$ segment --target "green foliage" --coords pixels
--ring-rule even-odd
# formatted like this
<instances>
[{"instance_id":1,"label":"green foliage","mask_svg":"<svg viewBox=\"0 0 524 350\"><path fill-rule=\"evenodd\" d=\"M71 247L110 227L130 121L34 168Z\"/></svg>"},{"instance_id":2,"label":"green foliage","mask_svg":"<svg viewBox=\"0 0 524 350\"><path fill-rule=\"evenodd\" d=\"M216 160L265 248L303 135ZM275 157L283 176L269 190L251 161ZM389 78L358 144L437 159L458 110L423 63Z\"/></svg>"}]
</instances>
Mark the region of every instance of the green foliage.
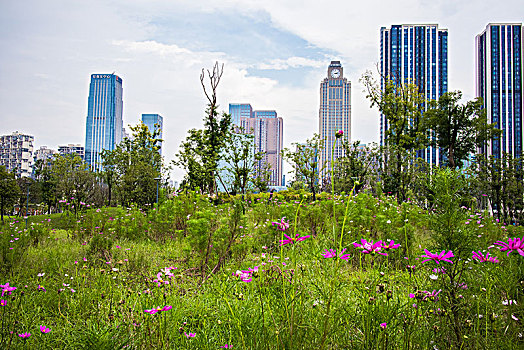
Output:
<instances>
[{"instance_id":1,"label":"green foliage","mask_svg":"<svg viewBox=\"0 0 524 350\"><path fill-rule=\"evenodd\" d=\"M4 213L13 211L7 209L12 209L12 208L20 194L20 190L18 186L13 173L9 173L4 166L0 166L0 212L2 224L4 221Z\"/></svg>"},{"instance_id":2,"label":"green foliage","mask_svg":"<svg viewBox=\"0 0 524 350\"><path fill-rule=\"evenodd\" d=\"M498 133L494 128L494 124L488 125L482 99L478 98L463 105L458 104L462 97L462 92L457 91L446 93L439 97L438 101L430 101L429 108L424 114L425 129L432 130L432 136L430 144L441 149L445 154L445 158L449 167L453 169L457 168L462 168L464 161L489 139L490 139Z\"/></svg>"}]
</instances>

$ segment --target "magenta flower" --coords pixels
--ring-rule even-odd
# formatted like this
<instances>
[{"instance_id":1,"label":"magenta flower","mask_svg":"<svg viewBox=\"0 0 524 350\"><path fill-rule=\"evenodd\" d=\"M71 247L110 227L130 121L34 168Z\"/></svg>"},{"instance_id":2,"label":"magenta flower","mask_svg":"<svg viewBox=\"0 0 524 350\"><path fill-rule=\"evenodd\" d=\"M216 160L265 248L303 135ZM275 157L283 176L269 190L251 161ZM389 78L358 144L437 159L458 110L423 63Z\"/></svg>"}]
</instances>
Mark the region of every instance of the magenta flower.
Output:
<instances>
[{"instance_id":1,"label":"magenta flower","mask_svg":"<svg viewBox=\"0 0 524 350\"><path fill-rule=\"evenodd\" d=\"M161 311L161 308L157 307L158 308L154 308L147 310L149 309L144 310L144 312L149 314L152 315L153 315L158 312Z\"/></svg>"},{"instance_id":2,"label":"magenta flower","mask_svg":"<svg viewBox=\"0 0 524 350\"><path fill-rule=\"evenodd\" d=\"M0 299L0 306L5 306L7 303L7 301L2 299L1 301Z\"/></svg>"},{"instance_id":3,"label":"magenta flower","mask_svg":"<svg viewBox=\"0 0 524 350\"><path fill-rule=\"evenodd\" d=\"M43 333L49 333L50 331L50 329L45 327L46 326L41 325L40 327L40 331Z\"/></svg>"},{"instance_id":4,"label":"magenta flower","mask_svg":"<svg viewBox=\"0 0 524 350\"><path fill-rule=\"evenodd\" d=\"M395 244L395 241L393 240L388 240L387 244L382 244L382 248L386 250L394 249L398 249L400 246L400 244Z\"/></svg>"},{"instance_id":5,"label":"magenta flower","mask_svg":"<svg viewBox=\"0 0 524 350\"><path fill-rule=\"evenodd\" d=\"M327 248L323 254L324 258L332 258L337 256L336 250L332 249L327 250ZM346 260L349 259L350 255L349 253L345 254L343 253L347 250L346 249L345 247L340 253L339 255L338 255L340 259Z\"/></svg>"},{"instance_id":6,"label":"magenta flower","mask_svg":"<svg viewBox=\"0 0 524 350\"><path fill-rule=\"evenodd\" d=\"M381 323L380 326L382 329L386 329L387 325L387 323L385 322L383 323Z\"/></svg>"},{"instance_id":7,"label":"magenta flower","mask_svg":"<svg viewBox=\"0 0 524 350\"><path fill-rule=\"evenodd\" d=\"M283 221L287 218L283 216L280 222L272 222L272 223L273 226L277 226L277 229L281 231L287 231L285 230L289 229L289 221Z\"/></svg>"},{"instance_id":8,"label":"magenta flower","mask_svg":"<svg viewBox=\"0 0 524 350\"><path fill-rule=\"evenodd\" d=\"M335 137L337 138L341 138L343 135L344 134L343 130L338 130L337 132L336 130Z\"/></svg>"},{"instance_id":9,"label":"magenta flower","mask_svg":"<svg viewBox=\"0 0 524 350\"><path fill-rule=\"evenodd\" d=\"M524 256L524 235L521 240L521 238L510 238L507 243L502 241L498 241L493 244L501 246L500 251L505 252L503 251L507 251L507 257L514 250L522 256Z\"/></svg>"},{"instance_id":10,"label":"magenta flower","mask_svg":"<svg viewBox=\"0 0 524 350\"><path fill-rule=\"evenodd\" d=\"M163 307L160 311L167 311L173 308L171 307L173 306L167 305Z\"/></svg>"},{"instance_id":11,"label":"magenta flower","mask_svg":"<svg viewBox=\"0 0 524 350\"><path fill-rule=\"evenodd\" d=\"M361 239L361 244L356 243L353 243L354 247L362 249L363 254L372 254L377 253L381 255L387 256L388 254L383 252L379 252L382 250L382 241L373 242L373 240L368 241L364 239Z\"/></svg>"},{"instance_id":12,"label":"magenta flower","mask_svg":"<svg viewBox=\"0 0 524 350\"><path fill-rule=\"evenodd\" d=\"M219 347L222 348L232 348L232 345L224 344L226 345Z\"/></svg>"},{"instance_id":13,"label":"magenta flower","mask_svg":"<svg viewBox=\"0 0 524 350\"><path fill-rule=\"evenodd\" d=\"M163 285L164 284L169 284L169 281L165 280L162 279L162 272L160 272L157 274L157 278L152 281L158 284L156 285L159 287Z\"/></svg>"},{"instance_id":14,"label":"magenta flower","mask_svg":"<svg viewBox=\"0 0 524 350\"><path fill-rule=\"evenodd\" d=\"M289 236L285 234L283 235L287 237L288 238L284 240L280 240L281 243L280 246L291 243L292 244L296 243L294 242L302 241L310 237L310 235L305 236L301 237L297 237L299 236L299 234L295 234L297 235L293 238L289 237Z\"/></svg>"},{"instance_id":15,"label":"magenta flower","mask_svg":"<svg viewBox=\"0 0 524 350\"><path fill-rule=\"evenodd\" d=\"M428 259L422 261L422 263L433 260L434 261L435 261L438 265L440 261L444 261L448 262L453 263L449 258L454 257L452 251L447 252L447 254L444 249L440 254L435 254L430 252L426 249L423 251L427 254L420 257L424 257Z\"/></svg>"},{"instance_id":16,"label":"magenta flower","mask_svg":"<svg viewBox=\"0 0 524 350\"><path fill-rule=\"evenodd\" d=\"M9 282L4 285L0 285L0 288L2 288L2 292L1 296L5 296L4 295L6 292L10 294L7 295L11 295L12 292L18 288L10 286L9 287Z\"/></svg>"},{"instance_id":17,"label":"magenta flower","mask_svg":"<svg viewBox=\"0 0 524 350\"><path fill-rule=\"evenodd\" d=\"M479 251L477 252L473 251L472 254L473 255L472 258L477 261L483 263L481 262L486 262L499 263L499 261L497 257L493 256L489 257L489 252L487 252L485 256Z\"/></svg>"},{"instance_id":18,"label":"magenta flower","mask_svg":"<svg viewBox=\"0 0 524 350\"><path fill-rule=\"evenodd\" d=\"M30 337L32 335L28 332L23 333L19 334L18 335L18 336L24 339L26 339Z\"/></svg>"},{"instance_id":19,"label":"magenta flower","mask_svg":"<svg viewBox=\"0 0 524 350\"><path fill-rule=\"evenodd\" d=\"M194 338L196 335L196 333L190 333L188 334L184 332L184 335L188 338Z\"/></svg>"}]
</instances>

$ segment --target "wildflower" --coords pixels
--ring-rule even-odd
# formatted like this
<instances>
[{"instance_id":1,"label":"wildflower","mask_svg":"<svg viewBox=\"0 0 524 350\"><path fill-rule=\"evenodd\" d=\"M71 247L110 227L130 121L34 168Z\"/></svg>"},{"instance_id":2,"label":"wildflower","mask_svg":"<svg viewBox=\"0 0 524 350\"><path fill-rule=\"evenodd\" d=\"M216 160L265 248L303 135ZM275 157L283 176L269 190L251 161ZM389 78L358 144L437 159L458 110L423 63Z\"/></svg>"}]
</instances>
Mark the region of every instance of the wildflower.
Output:
<instances>
[{"instance_id":1,"label":"wildflower","mask_svg":"<svg viewBox=\"0 0 524 350\"><path fill-rule=\"evenodd\" d=\"M280 246L291 243L292 244L296 243L294 242L302 241L310 237L310 235L299 237L298 238L299 234L295 234L297 235L293 238L289 237L289 236L285 234L283 235L287 237L288 238L284 240L280 240L281 243Z\"/></svg>"},{"instance_id":2,"label":"wildflower","mask_svg":"<svg viewBox=\"0 0 524 350\"><path fill-rule=\"evenodd\" d=\"M8 282L4 285L0 285L0 288L2 288L2 292L1 296L5 296L4 295L7 291L8 295L11 295L13 291L17 289L16 287L9 286L9 282Z\"/></svg>"},{"instance_id":3,"label":"wildflower","mask_svg":"<svg viewBox=\"0 0 524 350\"><path fill-rule=\"evenodd\" d=\"M338 130L337 132L336 130L335 136L337 139L342 137L344 133L343 130Z\"/></svg>"},{"instance_id":4,"label":"wildflower","mask_svg":"<svg viewBox=\"0 0 524 350\"><path fill-rule=\"evenodd\" d=\"M171 307L173 306L167 305L163 307L160 311L167 311L173 308Z\"/></svg>"},{"instance_id":5,"label":"wildflower","mask_svg":"<svg viewBox=\"0 0 524 350\"><path fill-rule=\"evenodd\" d=\"M385 322L383 323L381 323L380 326L382 329L386 329L387 325L387 323Z\"/></svg>"},{"instance_id":6,"label":"wildflower","mask_svg":"<svg viewBox=\"0 0 524 350\"><path fill-rule=\"evenodd\" d=\"M523 238L510 238L507 243L502 241L498 241L493 244L501 246L500 251L505 252L503 251L507 251L507 257L514 250L522 256L524 256L524 235Z\"/></svg>"},{"instance_id":7,"label":"wildflower","mask_svg":"<svg viewBox=\"0 0 524 350\"><path fill-rule=\"evenodd\" d=\"M489 252L487 252L485 256L479 251L477 252L473 251L472 254L473 255L472 257L473 259L478 261L479 262L486 262L499 263L499 262L498 258L493 256L491 257L489 257Z\"/></svg>"},{"instance_id":8,"label":"wildflower","mask_svg":"<svg viewBox=\"0 0 524 350\"><path fill-rule=\"evenodd\" d=\"M19 334L18 335L18 336L24 339L26 339L30 337L32 335L28 332L23 333Z\"/></svg>"},{"instance_id":9,"label":"wildflower","mask_svg":"<svg viewBox=\"0 0 524 350\"><path fill-rule=\"evenodd\" d=\"M437 280L438 279L438 275L432 274L428 277L432 280Z\"/></svg>"},{"instance_id":10,"label":"wildflower","mask_svg":"<svg viewBox=\"0 0 524 350\"><path fill-rule=\"evenodd\" d=\"M332 258L337 256L336 250L332 249L327 250L327 248L323 254L324 258ZM338 255L340 259L346 260L349 259L350 255L348 252L348 254L344 254L344 253L346 250L346 248L344 248L340 253L339 255Z\"/></svg>"},{"instance_id":11,"label":"wildflower","mask_svg":"<svg viewBox=\"0 0 524 350\"><path fill-rule=\"evenodd\" d=\"M504 305L510 305L514 304L517 305L517 302L514 300L503 300L502 303Z\"/></svg>"},{"instance_id":12,"label":"wildflower","mask_svg":"<svg viewBox=\"0 0 524 350\"><path fill-rule=\"evenodd\" d=\"M37 290L40 291L46 292L46 290L43 286L39 285L38 284Z\"/></svg>"},{"instance_id":13,"label":"wildflower","mask_svg":"<svg viewBox=\"0 0 524 350\"><path fill-rule=\"evenodd\" d=\"M37 277L42 277L46 274L44 273L41 273L37 274Z\"/></svg>"},{"instance_id":14,"label":"wildflower","mask_svg":"<svg viewBox=\"0 0 524 350\"><path fill-rule=\"evenodd\" d=\"M224 344L226 345L219 347L222 348L232 348L232 345Z\"/></svg>"},{"instance_id":15,"label":"wildflower","mask_svg":"<svg viewBox=\"0 0 524 350\"><path fill-rule=\"evenodd\" d=\"M188 334L184 332L184 335L188 338L194 338L196 335L196 333L190 333Z\"/></svg>"},{"instance_id":16,"label":"wildflower","mask_svg":"<svg viewBox=\"0 0 524 350\"><path fill-rule=\"evenodd\" d=\"M40 331L43 333L49 333L50 331L50 329L45 327L46 326L41 325L40 327Z\"/></svg>"},{"instance_id":17,"label":"wildflower","mask_svg":"<svg viewBox=\"0 0 524 350\"><path fill-rule=\"evenodd\" d=\"M454 263L448 258L454 257L452 251L450 251L446 253L444 249L439 255L430 252L426 249L423 251L427 254L420 256L428 259L422 261L422 263L433 260L434 261L435 261L438 265L440 261L446 261L452 263Z\"/></svg>"},{"instance_id":18,"label":"wildflower","mask_svg":"<svg viewBox=\"0 0 524 350\"><path fill-rule=\"evenodd\" d=\"M160 272L157 274L157 278L152 281L158 284L156 285L159 287L164 284L169 284L169 281L163 280L162 277L162 272Z\"/></svg>"},{"instance_id":19,"label":"wildflower","mask_svg":"<svg viewBox=\"0 0 524 350\"><path fill-rule=\"evenodd\" d=\"M511 315L512 319L514 319L516 321L520 320L513 314Z\"/></svg>"},{"instance_id":20,"label":"wildflower","mask_svg":"<svg viewBox=\"0 0 524 350\"><path fill-rule=\"evenodd\" d=\"M394 240L388 240L388 243L386 244L382 244L382 248L386 249L384 250L396 249L400 247L400 244L395 244Z\"/></svg>"},{"instance_id":21,"label":"wildflower","mask_svg":"<svg viewBox=\"0 0 524 350\"><path fill-rule=\"evenodd\" d=\"M377 253L381 255L387 256L389 254L385 253L379 251L383 248L382 245L382 241L373 242L371 239L369 242L364 239L361 239L361 244L356 243L353 243L354 247L359 248L361 248L363 253L366 254L370 254Z\"/></svg>"},{"instance_id":22,"label":"wildflower","mask_svg":"<svg viewBox=\"0 0 524 350\"><path fill-rule=\"evenodd\" d=\"M277 229L281 231L287 231L285 230L289 229L289 221L283 221L287 218L283 216L280 222L272 222L272 223L273 226L277 226Z\"/></svg>"},{"instance_id":23,"label":"wildflower","mask_svg":"<svg viewBox=\"0 0 524 350\"><path fill-rule=\"evenodd\" d=\"M2 299L1 301L0 299L0 306L5 306L7 302L7 301Z\"/></svg>"}]
</instances>

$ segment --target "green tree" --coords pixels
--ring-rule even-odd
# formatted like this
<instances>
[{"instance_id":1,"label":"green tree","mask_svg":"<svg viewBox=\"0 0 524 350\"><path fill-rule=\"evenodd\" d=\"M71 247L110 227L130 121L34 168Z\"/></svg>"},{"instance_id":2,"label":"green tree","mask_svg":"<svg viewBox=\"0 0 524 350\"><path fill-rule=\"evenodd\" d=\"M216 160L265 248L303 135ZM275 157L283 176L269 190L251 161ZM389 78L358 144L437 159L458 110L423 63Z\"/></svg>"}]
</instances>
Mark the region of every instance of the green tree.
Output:
<instances>
[{"instance_id":1,"label":"green tree","mask_svg":"<svg viewBox=\"0 0 524 350\"><path fill-rule=\"evenodd\" d=\"M324 146L319 134L315 134L313 138L309 139L304 143L292 143L296 150L292 151L286 147L282 152L282 155L293 168L295 175L295 181L304 183L307 188L313 195L313 200L316 200L316 195L319 191L320 187L319 180L319 175L326 165L320 163L319 156Z\"/></svg>"},{"instance_id":2,"label":"green tree","mask_svg":"<svg viewBox=\"0 0 524 350\"><path fill-rule=\"evenodd\" d=\"M412 179L410 175L416 156L416 151L424 149L428 144L429 132L424 121L425 99L419 88L415 83L405 81L401 78L393 76L389 77L381 77L382 82L380 86L369 71L364 74L360 80L367 89L367 97L371 103L371 108L376 106L384 117L387 127L384 137L383 160L381 177L383 178L385 191L397 194L400 201L405 199Z\"/></svg>"},{"instance_id":3,"label":"green tree","mask_svg":"<svg viewBox=\"0 0 524 350\"><path fill-rule=\"evenodd\" d=\"M217 88L223 73L223 64L220 68L217 62L214 66L212 72L207 70L210 86L209 93L206 88L205 79L206 76L203 68L200 77L201 84L208 102L206 113L204 120L204 129L200 130L195 129L189 130L189 134L182 143L176 160L172 164L186 169L186 175L181 186L193 189L199 189L203 192L214 193L217 191L217 186L216 179L218 171L220 157L224 148L227 137L230 132L231 118L229 114L223 113L219 117L217 99Z\"/></svg>"},{"instance_id":4,"label":"green tree","mask_svg":"<svg viewBox=\"0 0 524 350\"><path fill-rule=\"evenodd\" d=\"M0 212L2 224L4 221L4 214L7 208L12 208L18 198L20 194L20 189L16 181L15 176L13 173L8 172L5 166L0 166Z\"/></svg>"},{"instance_id":5,"label":"green tree","mask_svg":"<svg viewBox=\"0 0 524 350\"><path fill-rule=\"evenodd\" d=\"M429 103L429 108L425 113L425 127L434 131L434 137L430 140L430 144L444 151L447 159L446 165L453 169L462 167L463 161L468 159L469 156L475 152L476 147L479 147L496 134L498 130L494 129L494 124L487 124L485 111L483 108L483 103L481 98L466 102L466 104L459 103L462 97L462 92L456 91L443 94L437 101L434 100Z\"/></svg>"},{"instance_id":6,"label":"green tree","mask_svg":"<svg viewBox=\"0 0 524 350\"><path fill-rule=\"evenodd\" d=\"M44 203L47 209L47 213L51 213L52 207L56 207L58 201L57 194L58 177L53 173L52 168L53 161L36 160L34 167L35 178L38 184L40 196L40 201Z\"/></svg>"},{"instance_id":7,"label":"green tree","mask_svg":"<svg viewBox=\"0 0 524 350\"><path fill-rule=\"evenodd\" d=\"M129 206L134 203L141 207L154 204L156 199L156 188L157 184L155 178L162 176L163 166L163 162L159 151L161 139L159 137L159 131L155 130L152 135L145 124L141 123L136 126L130 126L133 135L132 139L126 138L112 151L107 151L102 153L104 171L102 175L105 181L110 182L112 187L116 187L120 203L124 206Z\"/></svg>"},{"instance_id":8,"label":"green tree","mask_svg":"<svg viewBox=\"0 0 524 350\"><path fill-rule=\"evenodd\" d=\"M358 192L366 183L371 183L371 178L376 172L379 162L379 157L377 147L359 147L361 141L356 141L352 143L346 141L342 143L343 154L336 159L334 168L335 188L335 192L348 192L352 190L356 181L355 192Z\"/></svg>"}]
</instances>

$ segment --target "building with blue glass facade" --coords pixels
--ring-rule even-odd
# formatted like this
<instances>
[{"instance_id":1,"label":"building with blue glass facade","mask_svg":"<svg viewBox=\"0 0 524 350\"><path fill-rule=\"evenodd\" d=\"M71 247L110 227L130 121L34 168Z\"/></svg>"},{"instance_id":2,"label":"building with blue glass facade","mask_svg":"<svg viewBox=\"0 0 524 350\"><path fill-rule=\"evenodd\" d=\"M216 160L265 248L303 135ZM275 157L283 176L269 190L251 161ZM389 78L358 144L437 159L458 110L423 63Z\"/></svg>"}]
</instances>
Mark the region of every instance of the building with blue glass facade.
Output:
<instances>
[{"instance_id":1,"label":"building with blue glass facade","mask_svg":"<svg viewBox=\"0 0 524 350\"><path fill-rule=\"evenodd\" d=\"M250 104L242 104L234 103L229 105L229 112L232 118L233 124L240 128L238 131L245 133L250 133L254 135L255 153L262 153L264 157L258 162L257 171L259 174L265 166L269 165L270 178L269 183L270 186L281 186L283 177L283 159L281 153L283 146L283 119L277 115L277 112L273 110L254 110Z\"/></svg>"},{"instance_id":2,"label":"building with blue glass facade","mask_svg":"<svg viewBox=\"0 0 524 350\"><path fill-rule=\"evenodd\" d=\"M351 141L351 82L346 79L343 74L343 68L340 61L331 61L328 67L327 74L327 78L324 78L320 85L319 129L319 134L324 146L319 154L320 158L319 163L325 165L319 177L324 180L329 174L331 166L332 151L334 159L342 156L343 152L342 141ZM335 133L339 130L343 130L343 137L337 143ZM333 153L333 146L336 141L335 149Z\"/></svg>"},{"instance_id":3,"label":"building with blue glass facade","mask_svg":"<svg viewBox=\"0 0 524 350\"><path fill-rule=\"evenodd\" d=\"M157 138L162 139L163 137L163 117L158 114L142 114L142 121L145 126L147 126L151 134L153 134L153 132L158 131L159 133L157 137ZM161 155L162 153L162 142L160 142L159 147L160 145L160 149L159 151Z\"/></svg>"},{"instance_id":4,"label":"building with blue glass facade","mask_svg":"<svg viewBox=\"0 0 524 350\"><path fill-rule=\"evenodd\" d=\"M524 47L523 42L524 31L522 23L494 23L488 25L482 33L476 36L476 95L483 98L488 123L494 123L498 129L502 129L502 135L491 139L479 152L499 158L505 153L511 154L514 158L522 157L523 137L523 119L522 115L523 107L523 84L522 80L523 74L522 64Z\"/></svg>"},{"instance_id":5,"label":"building with blue glass facade","mask_svg":"<svg viewBox=\"0 0 524 350\"><path fill-rule=\"evenodd\" d=\"M391 28L382 27L380 31L380 71L382 79L381 84L382 89L386 78L405 83L415 83L427 101L435 100L448 91L448 34L447 29L439 29L437 24L404 24L402 25L392 25ZM438 148L431 147L417 152L418 157L422 158L431 164L436 165L443 161L443 156ZM388 122L384 115L380 115L380 145L386 145L385 135L388 128Z\"/></svg>"},{"instance_id":6,"label":"building with blue glass facade","mask_svg":"<svg viewBox=\"0 0 524 350\"><path fill-rule=\"evenodd\" d=\"M114 74L92 74L91 78L88 101L88 110L86 124L85 161L94 170L100 170L102 161L101 156L102 150L112 150L122 141L123 131L123 120L122 79Z\"/></svg>"}]
</instances>

